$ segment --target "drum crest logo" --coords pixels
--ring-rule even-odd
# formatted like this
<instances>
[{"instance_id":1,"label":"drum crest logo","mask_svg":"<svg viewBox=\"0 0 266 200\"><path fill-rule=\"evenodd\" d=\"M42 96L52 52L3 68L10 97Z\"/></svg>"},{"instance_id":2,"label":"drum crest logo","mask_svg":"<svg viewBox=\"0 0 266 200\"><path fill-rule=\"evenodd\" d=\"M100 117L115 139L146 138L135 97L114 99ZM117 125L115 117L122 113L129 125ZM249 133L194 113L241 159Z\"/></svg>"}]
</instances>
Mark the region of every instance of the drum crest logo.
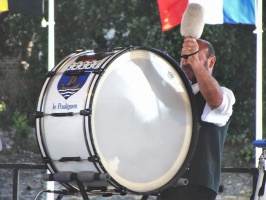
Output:
<instances>
[{"instance_id":1,"label":"drum crest logo","mask_svg":"<svg viewBox=\"0 0 266 200\"><path fill-rule=\"evenodd\" d=\"M57 87L58 91L66 100L80 90L86 82L91 72L96 68L98 64L101 60L101 58L96 59L95 57L94 59L94 55L84 55L86 56L81 56L77 58L74 62L69 65L59 81Z\"/></svg>"},{"instance_id":2,"label":"drum crest logo","mask_svg":"<svg viewBox=\"0 0 266 200\"><path fill-rule=\"evenodd\" d=\"M64 73L58 83L57 87L58 91L66 100L80 90L83 86L89 77L90 71L88 71L80 75L68 75ZM77 74L79 70L75 70L75 71ZM72 71L73 73L73 70Z\"/></svg>"}]
</instances>

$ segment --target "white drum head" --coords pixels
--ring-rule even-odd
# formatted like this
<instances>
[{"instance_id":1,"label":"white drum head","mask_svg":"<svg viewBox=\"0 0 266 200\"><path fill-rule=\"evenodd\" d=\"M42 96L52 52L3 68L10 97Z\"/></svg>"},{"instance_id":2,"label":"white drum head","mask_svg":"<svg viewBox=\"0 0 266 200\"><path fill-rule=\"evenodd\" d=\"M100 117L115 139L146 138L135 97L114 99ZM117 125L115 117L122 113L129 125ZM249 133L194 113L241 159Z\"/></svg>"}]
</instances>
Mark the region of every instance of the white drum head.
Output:
<instances>
[{"instance_id":1,"label":"white drum head","mask_svg":"<svg viewBox=\"0 0 266 200\"><path fill-rule=\"evenodd\" d=\"M96 150L104 167L114 180L126 188L135 192L146 192L155 190L167 184L178 172L187 156L190 146L193 130L193 120L190 100L185 86L180 76L175 69L167 60L155 53L144 49L138 49L124 53L111 62L102 76L99 81L95 91L92 103L91 130Z\"/></svg>"}]
</instances>

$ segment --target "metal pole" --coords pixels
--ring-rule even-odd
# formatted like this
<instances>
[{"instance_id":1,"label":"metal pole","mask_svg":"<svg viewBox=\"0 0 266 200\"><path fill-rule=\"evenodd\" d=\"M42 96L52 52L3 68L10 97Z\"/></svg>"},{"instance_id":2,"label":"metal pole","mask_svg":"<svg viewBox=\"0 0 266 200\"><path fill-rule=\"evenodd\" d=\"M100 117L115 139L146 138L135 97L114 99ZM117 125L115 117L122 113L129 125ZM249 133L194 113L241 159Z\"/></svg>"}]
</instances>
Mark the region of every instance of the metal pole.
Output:
<instances>
[{"instance_id":1,"label":"metal pole","mask_svg":"<svg viewBox=\"0 0 266 200\"><path fill-rule=\"evenodd\" d=\"M54 44L55 41L54 36L54 23L55 25L54 18L54 0L49 0L49 17L48 36L48 70L50 71L54 66L55 60L54 62L55 57L54 54L55 49Z\"/></svg>"},{"instance_id":2,"label":"metal pole","mask_svg":"<svg viewBox=\"0 0 266 200\"><path fill-rule=\"evenodd\" d=\"M263 110L263 72L262 63L263 65L262 59L263 51L262 44L263 44L262 40L263 40L262 36L263 32L262 25L262 0L257 0L255 6L256 20L256 24L257 44L256 65L256 140L259 139L263 139ZM261 153L261 149L257 148L256 147L255 165L258 166L258 161Z\"/></svg>"},{"instance_id":3,"label":"metal pole","mask_svg":"<svg viewBox=\"0 0 266 200\"><path fill-rule=\"evenodd\" d=\"M19 169L15 168L13 170L13 200L18 200L19 190Z\"/></svg>"},{"instance_id":4,"label":"metal pole","mask_svg":"<svg viewBox=\"0 0 266 200\"><path fill-rule=\"evenodd\" d=\"M54 23L55 25L54 16L54 0L49 0L49 18L48 20L49 24L48 29L48 71L50 71L53 69L55 61L54 62L55 57L54 54L55 50L54 43L55 42L54 35ZM52 181L48 181L47 184L47 189L53 191L54 189L54 182ZM54 200L54 194L52 193L47 193L47 200ZM48 173L50 173L48 169L47 172Z\"/></svg>"}]
</instances>

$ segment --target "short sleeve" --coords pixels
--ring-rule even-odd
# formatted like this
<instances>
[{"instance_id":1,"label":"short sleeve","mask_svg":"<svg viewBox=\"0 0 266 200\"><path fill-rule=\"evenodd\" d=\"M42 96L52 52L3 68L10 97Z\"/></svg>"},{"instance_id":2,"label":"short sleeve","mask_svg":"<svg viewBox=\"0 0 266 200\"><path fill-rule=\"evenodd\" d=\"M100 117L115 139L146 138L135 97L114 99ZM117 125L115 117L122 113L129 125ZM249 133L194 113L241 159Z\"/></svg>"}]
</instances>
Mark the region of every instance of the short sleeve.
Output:
<instances>
[{"instance_id":1,"label":"short sleeve","mask_svg":"<svg viewBox=\"0 0 266 200\"><path fill-rule=\"evenodd\" d=\"M201 117L202 121L209 122L221 127L225 125L231 116L233 112L233 106L235 102L235 98L233 93L230 89L223 87L221 87L221 88L223 95L223 100L221 105L217 108L212 110L208 104L206 104Z\"/></svg>"}]
</instances>

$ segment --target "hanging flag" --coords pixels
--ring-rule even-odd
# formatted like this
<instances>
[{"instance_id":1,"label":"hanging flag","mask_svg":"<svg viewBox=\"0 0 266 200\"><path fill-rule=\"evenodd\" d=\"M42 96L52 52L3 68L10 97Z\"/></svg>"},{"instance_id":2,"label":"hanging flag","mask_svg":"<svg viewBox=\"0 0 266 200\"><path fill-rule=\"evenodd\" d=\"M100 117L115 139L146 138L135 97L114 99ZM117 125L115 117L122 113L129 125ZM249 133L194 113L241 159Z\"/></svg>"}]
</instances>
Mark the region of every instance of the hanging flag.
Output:
<instances>
[{"instance_id":1,"label":"hanging flag","mask_svg":"<svg viewBox=\"0 0 266 200\"><path fill-rule=\"evenodd\" d=\"M240 0L236 1L230 0L224 0L223 3L223 9L224 19L224 23L237 24L237 23L248 24L255 24L255 0Z\"/></svg>"},{"instance_id":2,"label":"hanging flag","mask_svg":"<svg viewBox=\"0 0 266 200\"><path fill-rule=\"evenodd\" d=\"M162 31L166 31L181 23L181 20L184 12L188 4L188 0L157 0L158 4L161 21L162 27Z\"/></svg>"},{"instance_id":3,"label":"hanging flag","mask_svg":"<svg viewBox=\"0 0 266 200\"><path fill-rule=\"evenodd\" d=\"M187 0L189 1L183 0L167 0L165 1L161 0L157 0L159 8L162 26L162 31L166 31L180 24L184 12L186 8L188 3L197 3L201 4L204 8L205 14L205 24L222 24L226 23L231 24L250 24L255 25L255 0ZM173 22L177 23L172 23L166 29L165 26L166 26L165 21ZM163 15L162 12L166 10L172 14L170 15ZM161 10L160 1L164 2L163 6L164 10ZM175 8L172 6L179 6L179 8ZM181 19L179 18L181 14Z\"/></svg>"},{"instance_id":4,"label":"hanging flag","mask_svg":"<svg viewBox=\"0 0 266 200\"><path fill-rule=\"evenodd\" d=\"M189 3L197 3L201 4L204 8L205 12L205 23L208 24L225 24L223 23L232 24L255 24L255 0L189 0Z\"/></svg>"},{"instance_id":5,"label":"hanging flag","mask_svg":"<svg viewBox=\"0 0 266 200\"><path fill-rule=\"evenodd\" d=\"M0 12L3 12L8 11L8 0L0 0Z\"/></svg>"},{"instance_id":6,"label":"hanging flag","mask_svg":"<svg viewBox=\"0 0 266 200\"><path fill-rule=\"evenodd\" d=\"M18 13L26 15L31 15L42 16L43 14L43 7L44 9L43 2L44 4L43 0L0 0L0 12L8 11L12 13Z\"/></svg>"}]
</instances>

